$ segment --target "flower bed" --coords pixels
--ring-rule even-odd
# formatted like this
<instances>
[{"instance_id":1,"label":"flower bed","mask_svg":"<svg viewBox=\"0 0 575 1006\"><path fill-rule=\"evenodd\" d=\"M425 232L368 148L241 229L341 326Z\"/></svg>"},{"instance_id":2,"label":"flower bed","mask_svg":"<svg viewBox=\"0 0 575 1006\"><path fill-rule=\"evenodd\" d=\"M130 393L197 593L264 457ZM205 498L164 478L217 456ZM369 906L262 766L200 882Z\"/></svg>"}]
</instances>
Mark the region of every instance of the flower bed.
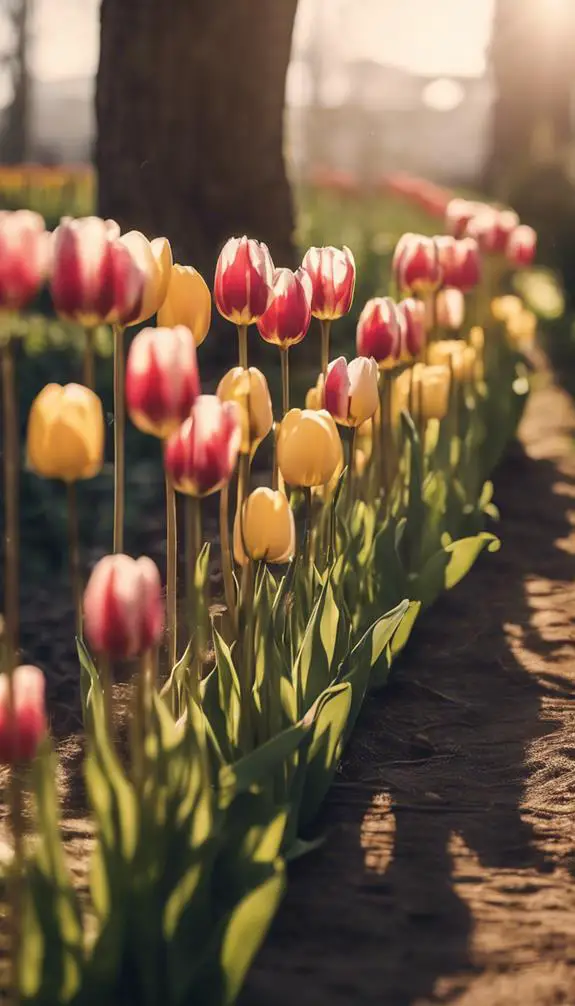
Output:
<instances>
[{"instance_id":1,"label":"flower bed","mask_svg":"<svg viewBox=\"0 0 575 1006\"><path fill-rule=\"evenodd\" d=\"M89 911L83 912L67 868L58 818L55 760L47 734L41 671L18 667L18 544L16 403L11 338L2 345L6 583L4 675L0 679L0 754L12 767L10 800L14 855L6 874L11 900L13 983L23 1003L232 1003L283 895L286 862L318 845L312 826L369 688L382 688L421 611L465 576L479 554L500 544L484 525L497 514L488 477L515 429L530 387L522 352L533 336L534 320L516 299L492 300L508 269L529 263L535 236L510 212L455 200L447 206L446 221L457 237L405 236L397 246L393 267L395 296L371 299L362 310L357 332L357 359L329 361L333 325L350 310L356 269L350 249L311 248L298 272L275 268L266 247L246 238L230 240L221 253L215 279L215 306L238 330L238 367L222 378L216 396L202 395L195 352L210 324L211 293L195 270L172 264L169 245L91 218L62 224L50 240L35 215L16 213L0 221L0 288L6 308L22 309L48 276L55 308L63 318L85 325L84 385L47 385L33 403L28 426L27 459L39 476L63 480L68 488L71 584L75 599L86 747L84 774L96 838L91 867ZM105 418L94 385L93 330L102 323L113 325L115 382L114 551L95 567L85 587L77 528L76 483L97 473L103 462ZM125 410L138 429L164 442L167 553L166 612L158 570L150 560L123 555ZM303 410L290 408L290 357L314 316L321 335L320 374ZM220 492L220 525L226 606L217 617L209 618L208 545L202 536L202 499ZM251 325L281 353L282 400L273 407L264 375L248 364L247 329ZM127 660L134 666L127 758L111 700L114 668ZM268 435L275 445L271 486L249 491L252 455ZM39 842L23 841L22 790L30 784ZM157 315L157 327L140 331L125 354L124 331ZM184 530L186 583L176 582L178 538ZM230 528L230 480L238 468L234 521ZM184 497L184 529L176 521L176 492Z\"/></svg>"}]
</instances>

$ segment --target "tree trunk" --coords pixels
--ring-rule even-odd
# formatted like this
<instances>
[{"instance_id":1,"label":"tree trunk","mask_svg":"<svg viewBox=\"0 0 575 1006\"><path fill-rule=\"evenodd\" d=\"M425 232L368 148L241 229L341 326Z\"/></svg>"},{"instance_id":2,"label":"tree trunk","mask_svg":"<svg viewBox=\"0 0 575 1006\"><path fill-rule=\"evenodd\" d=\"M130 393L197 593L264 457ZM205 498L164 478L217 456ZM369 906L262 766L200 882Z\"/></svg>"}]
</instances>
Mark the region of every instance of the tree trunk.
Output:
<instances>
[{"instance_id":1,"label":"tree trunk","mask_svg":"<svg viewBox=\"0 0 575 1006\"><path fill-rule=\"evenodd\" d=\"M101 0L101 54L97 85L97 159L100 212L119 221L123 228L138 228L151 237L164 234L171 240L177 261L196 265L210 284L218 251L229 236L245 234L265 240L279 265L293 265L293 210L283 155L283 117L285 86L297 0Z\"/></svg>"}]
</instances>

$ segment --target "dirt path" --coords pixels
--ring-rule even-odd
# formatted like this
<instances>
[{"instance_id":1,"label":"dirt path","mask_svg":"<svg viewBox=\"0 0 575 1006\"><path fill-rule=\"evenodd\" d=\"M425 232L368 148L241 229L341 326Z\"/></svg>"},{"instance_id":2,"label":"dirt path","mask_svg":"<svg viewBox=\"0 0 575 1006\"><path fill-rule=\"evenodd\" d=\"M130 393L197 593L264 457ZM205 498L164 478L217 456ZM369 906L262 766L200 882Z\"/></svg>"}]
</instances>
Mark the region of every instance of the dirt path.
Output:
<instances>
[{"instance_id":1,"label":"dirt path","mask_svg":"<svg viewBox=\"0 0 575 1006\"><path fill-rule=\"evenodd\" d=\"M534 393L521 430L522 447L512 451L496 481L503 547L499 555L486 557L465 581L423 620L390 689L368 701L324 816L329 838L323 850L292 866L288 895L271 935L250 976L242 1006L425 1006L432 1003L456 1003L460 1006L574 1006L575 995L575 407L564 393L550 385Z\"/></svg>"}]
</instances>

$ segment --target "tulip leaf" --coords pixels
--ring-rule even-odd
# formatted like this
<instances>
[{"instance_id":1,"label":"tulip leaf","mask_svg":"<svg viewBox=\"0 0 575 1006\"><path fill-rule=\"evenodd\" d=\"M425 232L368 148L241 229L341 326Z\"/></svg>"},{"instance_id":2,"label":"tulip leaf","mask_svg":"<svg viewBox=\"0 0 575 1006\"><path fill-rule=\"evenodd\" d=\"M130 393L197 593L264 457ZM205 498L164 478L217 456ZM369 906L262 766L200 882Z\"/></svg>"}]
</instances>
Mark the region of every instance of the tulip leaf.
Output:
<instances>
[{"instance_id":1,"label":"tulip leaf","mask_svg":"<svg viewBox=\"0 0 575 1006\"><path fill-rule=\"evenodd\" d=\"M169 677L162 688L160 693L161 697L166 699L174 717L178 719L183 713L186 706L186 698L188 693L193 652L193 642L189 641L182 656L176 663L172 669Z\"/></svg>"},{"instance_id":2,"label":"tulip leaf","mask_svg":"<svg viewBox=\"0 0 575 1006\"><path fill-rule=\"evenodd\" d=\"M319 698L316 705L305 718L313 719L313 732L306 755L305 777L299 813L299 828L304 829L315 816L329 788L342 751L344 736L352 705L352 686L348 681L330 686Z\"/></svg>"},{"instance_id":3,"label":"tulip leaf","mask_svg":"<svg viewBox=\"0 0 575 1006\"><path fill-rule=\"evenodd\" d=\"M362 705L368 687L373 681L376 685L387 678L390 665L390 654L388 655L388 647L395 633L400 627L409 610L410 605L408 600L403 600L399 605L376 621L364 634L344 662L337 681L349 682L352 687L352 701L350 709L348 731L352 730Z\"/></svg>"},{"instance_id":4,"label":"tulip leaf","mask_svg":"<svg viewBox=\"0 0 575 1006\"><path fill-rule=\"evenodd\" d=\"M283 871L279 871L256 889L248 893L235 909L228 922L223 940L220 962L225 982L224 1006L231 1006L236 1000L249 967L266 935L272 920L277 911L284 889L284 878Z\"/></svg>"},{"instance_id":5,"label":"tulip leaf","mask_svg":"<svg viewBox=\"0 0 575 1006\"><path fill-rule=\"evenodd\" d=\"M293 678L302 713L309 709L318 696L330 683L332 664L336 647L340 614L331 583L328 579L312 612L293 668Z\"/></svg>"},{"instance_id":6,"label":"tulip leaf","mask_svg":"<svg viewBox=\"0 0 575 1006\"><path fill-rule=\"evenodd\" d=\"M421 601L423 608L428 607L444 589L451 589L465 576L480 554L486 547L488 551L497 551L500 546L499 541L493 534L482 532L477 535L452 542L431 557L418 577L414 578L413 589L417 600Z\"/></svg>"},{"instance_id":7,"label":"tulip leaf","mask_svg":"<svg viewBox=\"0 0 575 1006\"><path fill-rule=\"evenodd\" d=\"M213 637L216 656L218 678L220 707L224 714L226 721L226 730L227 738L232 750L236 750L239 744L242 707L241 687L230 649L218 632L213 628Z\"/></svg>"},{"instance_id":8,"label":"tulip leaf","mask_svg":"<svg viewBox=\"0 0 575 1006\"><path fill-rule=\"evenodd\" d=\"M101 685L98 670L84 643L81 639L77 638L76 643L77 651L80 664L80 683L81 705L84 728L87 730L90 718L89 711L93 689L101 689Z\"/></svg>"},{"instance_id":9,"label":"tulip leaf","mask_svg":"<svg viewBox=\"0 0 575 1006\"><path fill-rule=\"evenodd\" d=\"M240 759L233 764L222 767L219 774L219 787L222 795L223 805L227 806L235 796L265 782L276 770L293 756L305 738L311 727L310 723L300 722L282 732Z\"/></svg>"}]
</instances>

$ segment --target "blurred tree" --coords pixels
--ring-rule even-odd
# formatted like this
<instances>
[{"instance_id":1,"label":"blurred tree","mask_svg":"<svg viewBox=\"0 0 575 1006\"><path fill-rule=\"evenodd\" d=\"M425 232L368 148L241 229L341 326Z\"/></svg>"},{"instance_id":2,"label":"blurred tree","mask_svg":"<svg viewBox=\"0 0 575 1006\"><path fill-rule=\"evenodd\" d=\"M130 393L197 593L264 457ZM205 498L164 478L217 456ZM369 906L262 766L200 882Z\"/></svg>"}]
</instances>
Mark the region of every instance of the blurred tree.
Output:
<instances>
[{"instance_id":1,"label":"blurred tree","mask_svg":"<svg viewBox=\"0 0 575 1006\"><path fill-rule=\"evenodd\" d=\"M210 278L218 250L229 235L247 233L267 241L274 257L282 264L293 264L293 211L283 154L283 120L285 85L297 0L101 0L101 54L97 85L97 157L100 211L128 227L138 228L150 235L168 235L179 261L192 262Z\"/></svg>"},{"instance_id":2,"label":"blurred tree","mask_svg":"<svg viewBox=\"0 0 575 1006\"><path fill-rule=\"evenodd\" d=\"M0 135L0 154L5 163L16 164L24 162L28 154L29 126L29 106L30 84L28 58L29 25L31 14L32 0L0 0L0 14L8 25L11 38L11 47L0 58L1 71L8 75L12 94L10 102L4 113Z\"/></svg>"}]
</instances>

